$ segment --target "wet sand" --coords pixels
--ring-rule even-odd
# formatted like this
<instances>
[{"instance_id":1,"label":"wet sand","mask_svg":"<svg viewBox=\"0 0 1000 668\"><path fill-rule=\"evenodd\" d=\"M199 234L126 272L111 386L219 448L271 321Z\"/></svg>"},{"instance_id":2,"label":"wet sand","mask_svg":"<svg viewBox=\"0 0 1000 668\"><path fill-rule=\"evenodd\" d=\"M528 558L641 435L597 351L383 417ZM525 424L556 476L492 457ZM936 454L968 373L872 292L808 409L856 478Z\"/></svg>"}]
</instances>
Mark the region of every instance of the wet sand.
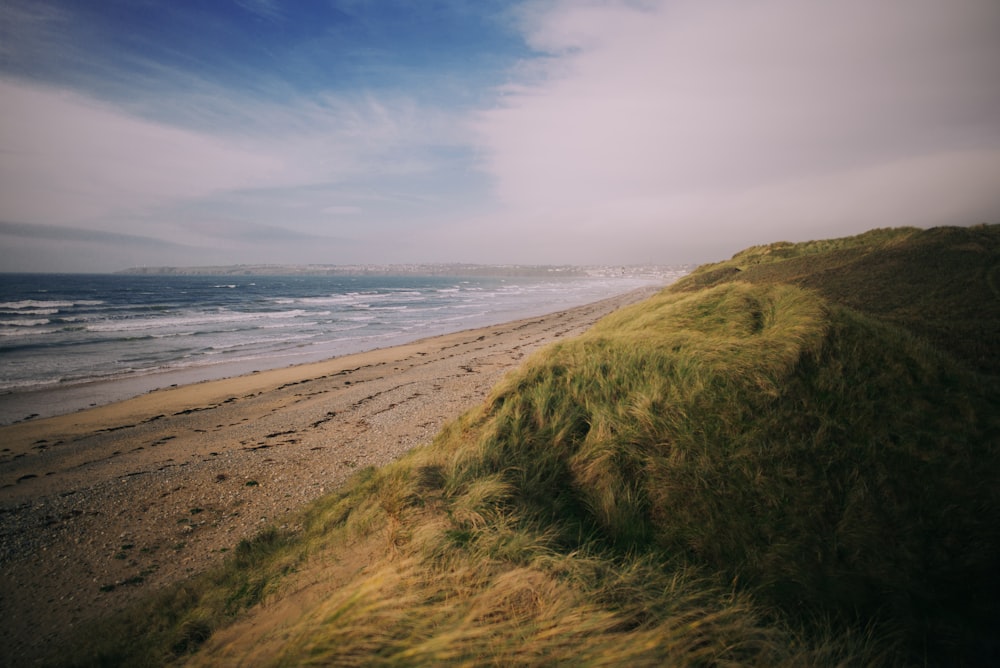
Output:
<instances>
[{"instance_id":1,"label":"wet sand","mask_svg":"<svg viewBox=\"0 0 1000 668\"><path fill-rule=\"evenodd\" d=\"M445 423L483 400L502 376L543 345L581 333L606 314L651 295L657 289L647 288L570 310L315 363L162 390L77 413L0 427L0 644L0 665L28 665L82 622L122 608L135 598L220 562L237 543L335 488L358 468L388 463L418 444L428 443Z\"/></svg>"}]
</instances>

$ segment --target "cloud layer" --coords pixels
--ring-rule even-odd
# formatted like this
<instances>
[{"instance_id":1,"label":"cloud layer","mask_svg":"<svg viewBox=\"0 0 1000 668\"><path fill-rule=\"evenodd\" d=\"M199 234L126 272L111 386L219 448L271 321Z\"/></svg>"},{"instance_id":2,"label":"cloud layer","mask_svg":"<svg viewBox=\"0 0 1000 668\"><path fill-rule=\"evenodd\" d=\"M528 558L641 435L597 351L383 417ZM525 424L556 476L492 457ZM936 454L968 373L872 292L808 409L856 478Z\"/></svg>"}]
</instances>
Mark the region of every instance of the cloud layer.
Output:
<instances>
[{"instance_id":1,"label":"cloud layer","mask_svg":"<svg viewBox=\"0 0 1000 668\"><path fill-rule=\"evenodd\" d=\"M135 118L93 100L69 92L0 80L0 144L5 152L0 164L0 220L62 224L99 220L117 212L143 210L179 199L202 197L219 191L265 184L279 176L285 168L279 158L244 149L231 142Z\"/></svg>"},{"instance_id":2,"label":"cloud layer","mask_svg":"<svg viewBox=\"0 0 1000 668\"><path fill-rule=\"evenodd\" d=\"M1000 212L1000 87L994 85L1000 56L1000 6L990 1L801 3L784 0L766 0L749 3L545 3L526 13L525 30L531 45L549 55L530 70L528 82L509 86L501 106L481 114L478 127L487 147L485 168L494 176L499 196L513 211L582 228L605 226L607 241L624 250L623 230L666 247L696 240L720 250L775 234L787 237L847 233L875 225L972 223Z\"/></svg>"},{"instance_id":3,"label":"cloud layer","mask_svg":"<svg viewBox=\"0 0 1000 668\"><path fill-rule=\"evenodd\" d=\"M434 151L463 146L445 112L418 108L410 98L366 95L326 95L278 104L200 89L185 100L171 99L188 129L156 120L66 89L0 78L0 221L140 234L190 245L229 243L234 251L255 252L255 261L264 261L275 246L247 247L267 236L267 242L294 243L328 236L331 245L338 245L351 214L392 209L393 201L405 197L406 182L418 181L442 166ZM302 256L292 250L275 262Z\"/></svg>"}]
</instances>

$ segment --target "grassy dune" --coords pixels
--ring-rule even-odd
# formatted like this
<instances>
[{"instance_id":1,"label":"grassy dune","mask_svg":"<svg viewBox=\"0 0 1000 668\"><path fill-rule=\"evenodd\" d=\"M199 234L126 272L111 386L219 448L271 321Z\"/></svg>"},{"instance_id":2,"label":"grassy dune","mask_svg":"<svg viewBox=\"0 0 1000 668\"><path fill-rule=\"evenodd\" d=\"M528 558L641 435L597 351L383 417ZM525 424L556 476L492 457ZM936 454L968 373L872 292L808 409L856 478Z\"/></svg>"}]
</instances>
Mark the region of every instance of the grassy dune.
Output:
<instances>
[{"instance_id":1,"label":"grassy dune","mask_svg":"<svg viewBox=\"0 0 1000 668\"><path fill-rule=\"evenodd\" d=\"M486 403L447 426L433 442L388 467L360 472L349 485L310 508L292 530L272 529L239 546L226 568L183 584L82 639L62 661L88 666L215 662L234 646L255 665L989 665L999 657L994 634L1000 597L1000 336L1000 226L880 230L847 239L749 248L729 261L704 267L645 303L616 312L582 336L543 350L500 384ZM255 635L226 634L225 627L248 615L261 619L282 608L281 625L260 624ZM309 586L326 591L303 605L280 608Z\"/></svg>"}]
</instances>

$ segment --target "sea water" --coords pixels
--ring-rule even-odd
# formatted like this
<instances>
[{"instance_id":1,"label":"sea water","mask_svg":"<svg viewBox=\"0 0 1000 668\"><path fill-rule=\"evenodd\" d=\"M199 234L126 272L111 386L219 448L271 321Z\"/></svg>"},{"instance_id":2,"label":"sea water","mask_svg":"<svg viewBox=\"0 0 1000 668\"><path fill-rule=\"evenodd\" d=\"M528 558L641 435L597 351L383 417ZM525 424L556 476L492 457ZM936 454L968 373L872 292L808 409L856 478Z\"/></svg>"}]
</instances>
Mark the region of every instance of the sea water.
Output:
<instances>
[{"instance_id":1,"label":"sea water","mask_svg":"<svg viewBox=\"0 0 1000 668\"><path fill-rule=\"evenodd\" d=\"M124 398L166 385L224 377L404 343L424 337L539 315L591 302L655 282L648 278L465 278L437 276L267 276L57 275L0 274L0 425L35 416L56 414Z\"/></svg>"}]
</instances>

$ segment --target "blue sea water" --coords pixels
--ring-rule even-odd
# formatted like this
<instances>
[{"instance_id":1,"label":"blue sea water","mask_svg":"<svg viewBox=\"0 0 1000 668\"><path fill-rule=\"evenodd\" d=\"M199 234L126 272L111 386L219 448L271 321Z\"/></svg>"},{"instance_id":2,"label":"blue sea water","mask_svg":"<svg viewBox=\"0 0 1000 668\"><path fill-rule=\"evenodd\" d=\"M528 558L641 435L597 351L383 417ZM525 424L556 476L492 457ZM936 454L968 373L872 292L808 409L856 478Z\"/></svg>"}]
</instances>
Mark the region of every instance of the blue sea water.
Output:
<instances>
[{"instance_id":1,"label":"blue sea water","mask_svg":"<svg viewBox=\"0 0 1000 668\"><path fill-rule=\"evenodd\" d=\"M654 282L644 278L469 278L398 276L233 276L57 275L0 274L0 425L36 414L47 415L76 409L152 389L165 379L189 382L306 362L412 341L423 337L543 314L602 299ZM120 392L109 394L103 381L116 381Z\"/></svg>"}]
</instances>

